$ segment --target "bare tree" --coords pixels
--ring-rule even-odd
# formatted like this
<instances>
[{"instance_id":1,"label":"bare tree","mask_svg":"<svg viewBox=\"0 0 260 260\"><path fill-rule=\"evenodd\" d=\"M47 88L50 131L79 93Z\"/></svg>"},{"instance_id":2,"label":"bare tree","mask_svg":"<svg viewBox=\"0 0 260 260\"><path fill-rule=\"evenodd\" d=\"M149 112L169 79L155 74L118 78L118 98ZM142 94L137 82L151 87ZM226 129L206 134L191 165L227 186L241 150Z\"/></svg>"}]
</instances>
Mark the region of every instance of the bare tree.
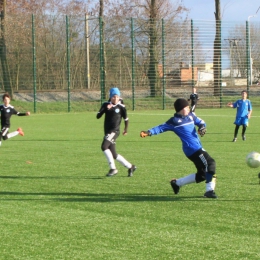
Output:
<instances>
[{"instance_id":1,"label":"bare tree","mask_svg":"<svg viewBox=\"0 0 260 260\"><path fill-rule=\"evenodd\" d=\"M158 71L158 55L156 51L157 49L158 36L156 32L156 21L158 18L158 13L156 7L156 1L158 0L151 0L150 8L149 29L149 62L148 77L150 85L150 95L153 97L157 95L158 94L156 90L159 90L159 85L158 87L159 82Z\"/></svg>"},{"instance_id":2,"label":"bare tree","mask_svg":"<svg viewBox=\"0 0 260 260\"><path fill-rule=\"evenodd\" d=\"M81 19L87 10L89 0L68 1L60 0L8 0L7 5L8 15L6 16L5 23L6 28L5 41L7 49L10 75L11 75L12 88L18 90L32 88L32 59L31 61L32 38L31 31L32 19L31 17L33 13L35 17L36 52L37 56L36 62L37 70L37 89L59 89L66 88L66 41L65 14L71 16L71 21L70 44L73 49L71 53L72 86L81 86L79 82L84 72L84 50L82 36L81 37L84 22Z\"/></svg>"},{"instance_id":3,"label":"bare tree","mask_svg":"<svg viewBox=\"0 0 260 260\"><path fill-rule=\"evenodd\" d=\"M229 52L230 58L230 62L237 71L239 75L243 78L247 77L248 64L247 55L247 51L248 45L247 47L246 30L246 21L242 24L238 24L228 32L228 38L232 43L232 51L235 55L230 56L231 50ZM260 37L260 27L256 24L251 24L250 32L251 54L253 62L253 81L256 82L260 77L260 61L259 63L260 57L259 45Z\"/></svg>"},{"instance_id":4,"label":"bare tree","mask_svg":"<svg viewBox=\"0 0 260 260\"><path fill-rule=\"evenodd\" d=\"M147 75L149 81L150 91L150 96L153 97L160 95L161 91L160 90L160 81L158 68L159 62L159 50L158 46L160 42L161 38L161 34L160 21L163 17L166 21L167 19L168 26L166 25L167 30L175 31L172 26L169 26L179 15L188 10L184 7L183 7L179 1L175 1L175 3L173 6L169 1L159 0L145 0L141 1L135 0L136 4L144 8L145 12L144 13L144 18L149 17L148 30L148 47L149 59Z\"/></svg>"},{"instance_id":5,"label":"bare tree","mask_svg":"<svg viewBox=\"0 0 260 260\"><path fill-rule=\"evenodd\" d=\"M166 33L170 33L172 35L180 28L173 25L173 21L180 17L179 15L187 11L189 11L183 6L181 1L177 0L173 3L167 0L135 0L131 1L125 0L117 0L109 1L107 0L104 12L107 16L111 17L108 22L106 32L110 30L110 38L114 32L114 37L119 37L118 31L117 31L109 29L116 25L111 23L112 18L119 22L126 17L135 17L135 28L135 36L140 41L135 43L142 48L142 60L138 59L144 64L138 72L142 78L146 77L146 86L148 85L150 89L150 96L154 97L161 94L160 86L161 80L159 76L159 64L161 60L160 56L161 50L161 39L162 35L161 26L161 19L165 19L165 29ZM106 79L111 78L108 70ZM173 40L178 34L177 32L173 38ZM111 59L108 59L108 63L111 63ZM110 70L111 65L106 68ZM116 50L119 46L114 46ZM179 64L178 60L174 61ZM126 46L126 41L123 46Z\"/></svg>"},{"instance_id":6,"label":"bare tree","mask_svg":"<svg viewBox=\"0 0 260 260\"><path fill-rule=\"evenodd\" d=\"M179 14L187 11L182 5L181 0L175 0L173 5L169 0L97 0L93 1L87 0L8 0L8 7L8 47L8 56L13 60L10 64L12 80L16 85L16 89L31 89L31 78L32 74L31 51L32 42L31 35L31 13L35 15L37 82L37 89L61 89L66 88L66 33L64 21L65 14L70 16L70 31L71 81L71 88L84 87L82 81L85 72L84 51L84 22L85 12L91 12L97 19L90 21L92 27L90 31L90 37L92 41L90 53L92 84L98 86L100 78L103 82L103 89L105 94L105 85L119 84L127 88L131 79L131 62L132 54L130 37L130 20L125 18L136 17L134 25L136 46L139 51L135 53L138 60L136 71L143 87L150 88L151 97L160 94L160 82L159 71L161 59L161 40L162 34L161 19L165 19L165 33L172 38L171 45L167 47L167 51L169 66L179 63L179 59L189 59L188 55L173 55L177 50L171 47L181 41L176 38L184 39L187 35L181 34L177 20ZM101 30L98 30L98 16L102 19ZM178 53L185 52L184 45L180 45ZM99 60L103 61L102 74L101 74ZM102 59L100 59L100 45L102 49ZM187 48L189 42L187 37L185 44ZM103 36L101 42L99 36Z\"/></svg>"},{"instance_id":7,"label":"bare tree","mask_svg":"<svg viewBox=\"0 0 260 260\"><path fill-rule=\"evenodd\" d=\"M103 83L102 85L101 98L102 100L105 99L105 95L106 91L105 92L106 87L105 82L106 84L106 54L105 50L104 29L105 24L103 19L104 9L104 0L100 0L100 7L99 11L100 25L101 30L100 31L100 35L101 43L100 41L101 51L101 57L102 57L100 61L101 63L101 82Z\"/></svg>"},{"instance_id":8,"label":"bare tree","mask_svg":"<svg viewBox=\"0 0 260 260\"><path fill-rule=\"evenodd\" d=\"M215 13L216 29L216 33L214 43L214 56L213 61L214 79L214 95L218 95L220 94L221 84L221 17L220 0L215 0Z\"/></svg>"},{"instance_id":9,"label":"bare tree","mask_svg":"<svg viewBox=\"0 0 260 260\"><path fill-rule=\"evenodd\" d=\"M0 28L0 58L2 67L3 77L3 83L5 91L9 92L12 98L13 93L11 83L11 79L8 66L6 51L6 42L5 35L6 19L5 21L6 15L6 0L0 0L1 21Z\"/></svg>"}]
</instances>

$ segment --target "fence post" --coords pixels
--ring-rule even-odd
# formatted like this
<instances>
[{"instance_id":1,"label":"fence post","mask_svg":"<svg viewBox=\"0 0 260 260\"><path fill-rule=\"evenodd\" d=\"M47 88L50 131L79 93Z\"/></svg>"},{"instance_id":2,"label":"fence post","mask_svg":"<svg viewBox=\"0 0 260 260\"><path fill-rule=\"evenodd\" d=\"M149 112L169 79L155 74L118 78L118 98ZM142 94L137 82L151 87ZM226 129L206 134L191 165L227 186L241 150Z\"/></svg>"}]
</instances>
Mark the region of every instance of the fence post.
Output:
<instances>
[{"instance_id":1,"label":"fence post","mask_svg":"<svg viewBox=\"0 0 260 260\"><path fill-rule=\"evenodd\" d=\"M250 77L251 71L250 72L251 67L250 65L251 61L250 58L251 60L250 54L249 37L249 25L247 20L246 23L246 54L247 60L246 58L247 70L247 89L248 99L250 95L249 90L250 92L250 81L251 81Z\"/></svg>"},{"instance_id":2,"label":"fence post","mask_svg":"<svg viewBox=\"0 0 260 260\"><path fill-rule=\"evenodd\" d=\"M191 18L191 51L192 67L192 90L195 86L194 81L194 32L193 21Z\"/></svg>"},{"instance_id":3,"label":"fence post","mask_svg":"<svg viewBox=\"0 0 260 260\"><path fill-rule=\"evenodd\" d=\"M32 14L32 43L33 59L33 82L34 98L34 113L36 113L36 83L36 52L35 35L35 25L34 14Z\"/></svg>"},{"instance_id":4,"label":"fence post","mask_svg":"<svg viewBox=\"0 0 260 260\"><path fill-rule=\"evenodd\" d=\"M162 19L162 72L163 82L162 80L163 86L163 110L165 110L165 105L166 107L165 100L165 40L164 23L164 19Z\"/></svg>"},{"instance_id":5,"label":"fence post","mask_svg":"<svg viewBox=\"0 0 260 260\"><path fill-rule=\"evenodd\" d=\"M223 93L222 78L222 39L221 41L222 37L222 22L221 20L219 21L220 25L220 44L219 42L220 46L220 60L219 64L220 68L219 71L220 69L220 76L219 74L220 80L220 108L224 107L223 106L222 101L223 101L222 96L223 98Z\"/></svg>"},{"instance_id":6,"label":"fence post","mask_svg":"<svg viewBox=\"0 0 260 260\"><path fill-rule=\"evenodd\" d=\"M69 19L67 15L66 16L66 34L67 50L67 80L68 96L68 111L69 113L71 109L70 100L70 43L69 26Z\"/></svg>"},{"instance_id":7,"label":"fence post","mask_svg":"<svg viewBox=\"0 0 260 260\"><path fill-rule=\"evenodd\" d=\"M104 80L104 54L103 37L103 21L101 15L99 18L99 25L100 43L100 79L101 97L101 105L104 101L105 97Z\"/></svg>"},{"instance_id":8,"label":"fence post","mask_svg":"<svg viewBox=\"0 0 260 260\"><path fill-rule=\"evenodd\" d=\"M85 82L84 86L85 85L87 89L90 89L90 66L89 49L89 26L88 22L89 18L88 14L85 14L85 56L86 62L85 60L86 68Z\"/></svg>"},{"instance_id":9,"label":"fence post","mask_svg":"<svg viewBox=\"0 0 260 260\"><path fill-rule=\"evenodd\" d=\"M135 54L134 37L134 21L132 17L131 19L131 38L132 54L132 81L131 79L132 83L132 110L135 110Z\"/></svg>"}]
</instances>

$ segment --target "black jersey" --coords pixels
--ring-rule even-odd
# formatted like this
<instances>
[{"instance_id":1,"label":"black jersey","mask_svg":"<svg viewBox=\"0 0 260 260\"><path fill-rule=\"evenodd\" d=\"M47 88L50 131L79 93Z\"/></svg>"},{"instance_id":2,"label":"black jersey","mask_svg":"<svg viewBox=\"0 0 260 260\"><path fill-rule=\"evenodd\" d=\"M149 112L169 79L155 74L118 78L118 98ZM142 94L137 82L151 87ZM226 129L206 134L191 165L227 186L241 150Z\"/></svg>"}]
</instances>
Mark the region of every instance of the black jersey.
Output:
<instances>
[{"instance_id":1,"label":"black jersey","mask_svg":"<svg viewBox=\"0 0 260 260\"><path fill-rule=\"evenodd\" d=\"M124 104L123 105L120 101L115 105L114 105L110 102L104 102L101 107L99 111L96 116L98 119L102 117L103 114L105 114L104 127L104 129L105 135L112 132L119 132L120 130L120 126L122 118L126 121L128 121L127 112L127 111ZM107 107L110 103L112 106L109 110Z\"/></svg>"},{"instance_id":2,"label":"black jersey","mask_svg":"<svg viewBox=\"0 0 260 260\"><path fill-rule=\"evenodd\" d=\"M1 118L1 128L5 127L10 128L10 119L12 115L24 116L27 114L25 113L21 113L15 110L14 107L9 104L10 105L6 106L2 104L1 106L0 104Z\"/></svg>"},{"instance_id":3,"label":"black jersey","mask_svg":"<svg viewBox=\"0 0 260 260\"><path fill-rule=\"evenodd\" d=\"M199 97L197 93L193 93L190 95L191 105L192 106L197 104L197 100L199 100Z\"/></svg>"}]
</instances>

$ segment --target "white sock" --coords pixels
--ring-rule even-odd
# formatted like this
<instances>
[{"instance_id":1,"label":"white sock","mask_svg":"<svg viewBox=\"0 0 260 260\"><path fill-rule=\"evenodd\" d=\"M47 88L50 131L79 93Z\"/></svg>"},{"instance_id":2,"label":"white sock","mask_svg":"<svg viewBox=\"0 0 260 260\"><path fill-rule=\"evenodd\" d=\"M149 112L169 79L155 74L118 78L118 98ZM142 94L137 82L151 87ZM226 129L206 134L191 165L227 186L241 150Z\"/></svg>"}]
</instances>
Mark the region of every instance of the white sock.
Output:
<instances>
[{"instance_id":1,"label":"white sock","mask_svg":"<svg viewBox=\"0 0 260 260\"><path fill-rule=\"evenodd\" d=\"M176 184L181 187L182 186L186 185L187 184L194 183L195 181L195 176L196 176L194 172L193 174L191 174L187 176L180 178L176 180Z\"/></svg>"},{"instance_id":2,"label":"white sock","mask_svg":"<svg viewBox=\"0 0 260 260\"><path fill-rule=\"evenodd\" d=\"M117 158L115 159L119 162L125 167L129 169L132 167L132 164L125 159L124 157L119 154L118 154Z\"/></svg>"},{"instance_id":3,"label":"white sock","mask_svg":"<svg viewBox=\"0 0 260 260\"><path fill-rule=\"evenodd\" d=\"M210 191L214 190L215 186L213 182L208 182L210 183L206 183L206 191Z\"/></svg>"},{"instance_id":4,"label":"white sock","mask_svg":"<svg viewBox=\"0 0 260 260\"><path fill-rule=\"evenodd\" d=\"M206 191L216 190L215 189L216 183L216 179L217 178L213 177L211 182L207 183L206 184Z\"/></svg>"},{"instance_id":5,"label":"white sock","mask_svg":"<svg viewBox=\"0 0 260 260\"><path fill-rule=\"evenodd\" d=\"M20 133L18 131L14 131L14 132L7 134L8 139L18 135Z\"/></svg>"},{"instance_id":6,"label":"white sock","mask_svg":"<svg viewBox=\"0 0 260 260\"><path fill-rule=\"evenodd\" d=\"M107 159L110 169L116 169L116 168L113 156L110 150L108 149L107 149L103 151Z\"/></svg>"}]
</instances>

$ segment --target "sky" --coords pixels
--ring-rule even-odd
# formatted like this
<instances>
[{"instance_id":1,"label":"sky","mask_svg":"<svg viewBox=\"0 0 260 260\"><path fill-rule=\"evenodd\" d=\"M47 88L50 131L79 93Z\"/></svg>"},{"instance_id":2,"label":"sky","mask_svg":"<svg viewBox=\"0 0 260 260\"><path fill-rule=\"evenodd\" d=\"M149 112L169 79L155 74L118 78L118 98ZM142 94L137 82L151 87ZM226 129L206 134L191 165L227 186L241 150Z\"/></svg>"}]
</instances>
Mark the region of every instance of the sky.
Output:
<instances>
[{"instance_id":1,"label":"sky","mask_svg":"<svg viewBox=\"0 0 260 260\"><path fill-rule=\"evenodd\" d=\"M249 16L255 15L257 12L257 15L249 18L251 22L260 22L260 8L258 12L257 11L259 7L260 7L260 0L220 0L221 4L221 11L222 21L247 21ZM195 20L215 20L214 12L215 10L215 0L183 0L184 6L190 10L188 18Z\"/></svg>"}]
</instances>

